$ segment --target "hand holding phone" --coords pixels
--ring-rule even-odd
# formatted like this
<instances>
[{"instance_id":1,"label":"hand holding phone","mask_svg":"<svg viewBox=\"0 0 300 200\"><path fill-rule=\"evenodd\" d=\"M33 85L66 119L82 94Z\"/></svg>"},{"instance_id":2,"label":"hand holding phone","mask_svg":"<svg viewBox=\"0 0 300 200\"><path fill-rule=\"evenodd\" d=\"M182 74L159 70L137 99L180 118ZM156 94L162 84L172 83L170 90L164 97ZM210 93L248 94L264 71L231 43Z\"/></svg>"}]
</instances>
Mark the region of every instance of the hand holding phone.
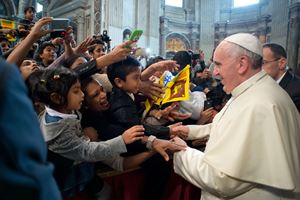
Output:
<instances>
[{"instance_id":1,"label":"hand holding phone","mask_svg":"<svg viewBox=\"0 0 300 200\"><path fill-rule=\"evenodd\" d=\"M134 42L138 41L141 36L143 32L144 31L140 30L136 29L138 30L134 30L132 34L130 35L129 40Z\"/></svg>"},{"instance_id":2,"label":"hand holding phone","mask_svg":"<svg viewBox=\"0 0 300 200\"><path fill-rule=\"evenodd\" d=\"M50 33L50 37L53 38L60 37L64 37L65 33L65 30L68 26L69 28L70 20L66 18L54 18L50 24L49 25L49 29L53 31Z\"/></svg>"},{"instance_id":3,"label":"hand holding phone","mask_svg":"<svg viewBox=\"0 0 300 200\"><path fill-rule=\"evenodd\" d=\"M144 31L140 30L136 29L138 30L134 30L130 36L129 38L130 39L128 40L133 42L133 44L137 42L140 38L143 32ZM131 48L131 44L130 46L127 47L130 48Z\"/></svg>"}]
</instances>

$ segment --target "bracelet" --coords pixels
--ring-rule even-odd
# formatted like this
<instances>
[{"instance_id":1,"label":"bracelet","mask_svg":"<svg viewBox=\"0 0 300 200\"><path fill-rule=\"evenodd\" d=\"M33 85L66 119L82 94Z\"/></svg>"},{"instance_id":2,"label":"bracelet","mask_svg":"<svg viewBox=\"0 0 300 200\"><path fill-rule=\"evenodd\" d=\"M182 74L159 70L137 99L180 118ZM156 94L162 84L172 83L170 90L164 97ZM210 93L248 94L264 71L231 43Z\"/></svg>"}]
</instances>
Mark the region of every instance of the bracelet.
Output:
<instances>
[{"instance_id":1,"label":"bracelet","mask_svg":"<svg viewBox=\"0 0 300 200\"><path fill-rule=\"evenodd\" d=\"M151 150L152 148L152 142L157 138L155 136L151 135L150 135L147 140L146 147Z\"/></svg>"}]
</instances>

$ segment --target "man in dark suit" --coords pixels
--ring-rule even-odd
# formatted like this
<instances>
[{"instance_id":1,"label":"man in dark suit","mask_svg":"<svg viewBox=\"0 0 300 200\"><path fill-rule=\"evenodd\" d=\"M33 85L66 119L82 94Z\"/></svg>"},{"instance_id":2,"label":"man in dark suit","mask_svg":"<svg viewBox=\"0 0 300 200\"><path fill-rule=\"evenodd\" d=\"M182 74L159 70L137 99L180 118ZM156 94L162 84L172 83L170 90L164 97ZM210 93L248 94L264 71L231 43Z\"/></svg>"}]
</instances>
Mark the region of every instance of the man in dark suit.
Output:
<instances>
[{"instance_id":1,"label":"man in dark suit","mask_svg":"<svg viewBox=\"0 0 300 200\"><path fill-rule=\"evenodd\" d=\"M282 87L290 96L297 108L300 113L300 78L294 74L291 70L288 69L287 62L287 58L286 53L283 47L277 44L273 43L268 43L263 45L263 69Z\"/></svg>"}]
</instances>

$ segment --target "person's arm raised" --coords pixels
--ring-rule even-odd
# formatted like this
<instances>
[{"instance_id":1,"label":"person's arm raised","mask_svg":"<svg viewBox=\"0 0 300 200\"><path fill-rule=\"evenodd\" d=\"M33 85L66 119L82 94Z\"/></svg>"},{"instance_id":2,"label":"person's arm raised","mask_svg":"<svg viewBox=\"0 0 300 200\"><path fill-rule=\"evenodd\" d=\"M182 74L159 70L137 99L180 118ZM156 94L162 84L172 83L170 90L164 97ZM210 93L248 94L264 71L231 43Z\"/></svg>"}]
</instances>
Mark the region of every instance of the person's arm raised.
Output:
<instances>
[{"instance_id":1,"label":"person's arm raised","mask_svg":"<svg viewBox=\"0 0 300 200\"><path fill-rule=\"evenodd\" d=\"M180 66L177 63L176 65L176 61L168 60L164 60L166 61L161 61L153 64L151 65L142 72L141 76L141 80L148 80L156 71L160 71L163 72L167 70L173 72L178 70Z\"/></svg>"},{"instance_id":2,"label":"person's arm raised","mask_svg":"<svg viewBox=\"0 0 300 200\"><path fill-rule=\"evenodd\" d=\"M30 48L33 44L35 42L41 38L43 36L44 36L52 31L44 29L43 30L43 26L44 26L51 22L54 19L51 17L43 17L37 22L35 24L31 30L29 34L14 50L8 57L7 60L8 63L15 64L19 66L20 66L22 62L28 53L30 49Z\"/></svg>"},{"instance_id":3,"label":"person's arm raised","mask_svg":"<svg viewBox=\"0 0 300 200\"><path fill-rule=\"evenodd\" d=\"M117 46L109 53L96 59L96 64L98 69L100 70L106 66L120 61L126 59L126 58L129 54L131 52L131 48L128 48L128 46L133 42L131 41L127 41Z\"/></svg>"}]
</instances>

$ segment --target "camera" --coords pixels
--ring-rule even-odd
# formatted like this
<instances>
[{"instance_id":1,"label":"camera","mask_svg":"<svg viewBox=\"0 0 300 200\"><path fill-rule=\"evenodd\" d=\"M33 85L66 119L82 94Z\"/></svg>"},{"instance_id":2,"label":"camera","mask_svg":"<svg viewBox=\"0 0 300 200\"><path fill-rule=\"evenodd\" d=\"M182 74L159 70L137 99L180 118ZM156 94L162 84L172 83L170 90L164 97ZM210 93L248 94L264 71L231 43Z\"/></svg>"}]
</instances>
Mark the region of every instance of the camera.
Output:
<instances>
[{"instance_id":1,"label":"camera","mask_svg":"<svg viewBox=\"0 0 300 200\"><path fill-rule=\"evenodd\" d=\"M66 18L54 18L50 24L49 25L49 29L53 31L50 33L50 37L53 38L60 37L64 37L65 33L65 29L69 26L70 22L70 20Z\"/></svg>"},{"instance_id":2,"label":"camera","mask_svg":"<svg viewBox=\"0 0 300 200\"><path fill-rule=\"evenodd\" d=\"M104 30L102 34L100 35L100 39L104 42L106 43L107 48L107 52L110 52L110 42L111 40L107 33L107 30Z\"/></svg>"},{"instance_id":3,"label":"camera","mask_svg":"<svg viewBox=\"0 0 300 200\"><path fill-rule=\"evenodd\" d=\"M107 34L107 30L104 30L102 34L103 35L100 35L102 41L106 43L109 43L111 40L109 36Z\"/></svg>"}]
</instances>

